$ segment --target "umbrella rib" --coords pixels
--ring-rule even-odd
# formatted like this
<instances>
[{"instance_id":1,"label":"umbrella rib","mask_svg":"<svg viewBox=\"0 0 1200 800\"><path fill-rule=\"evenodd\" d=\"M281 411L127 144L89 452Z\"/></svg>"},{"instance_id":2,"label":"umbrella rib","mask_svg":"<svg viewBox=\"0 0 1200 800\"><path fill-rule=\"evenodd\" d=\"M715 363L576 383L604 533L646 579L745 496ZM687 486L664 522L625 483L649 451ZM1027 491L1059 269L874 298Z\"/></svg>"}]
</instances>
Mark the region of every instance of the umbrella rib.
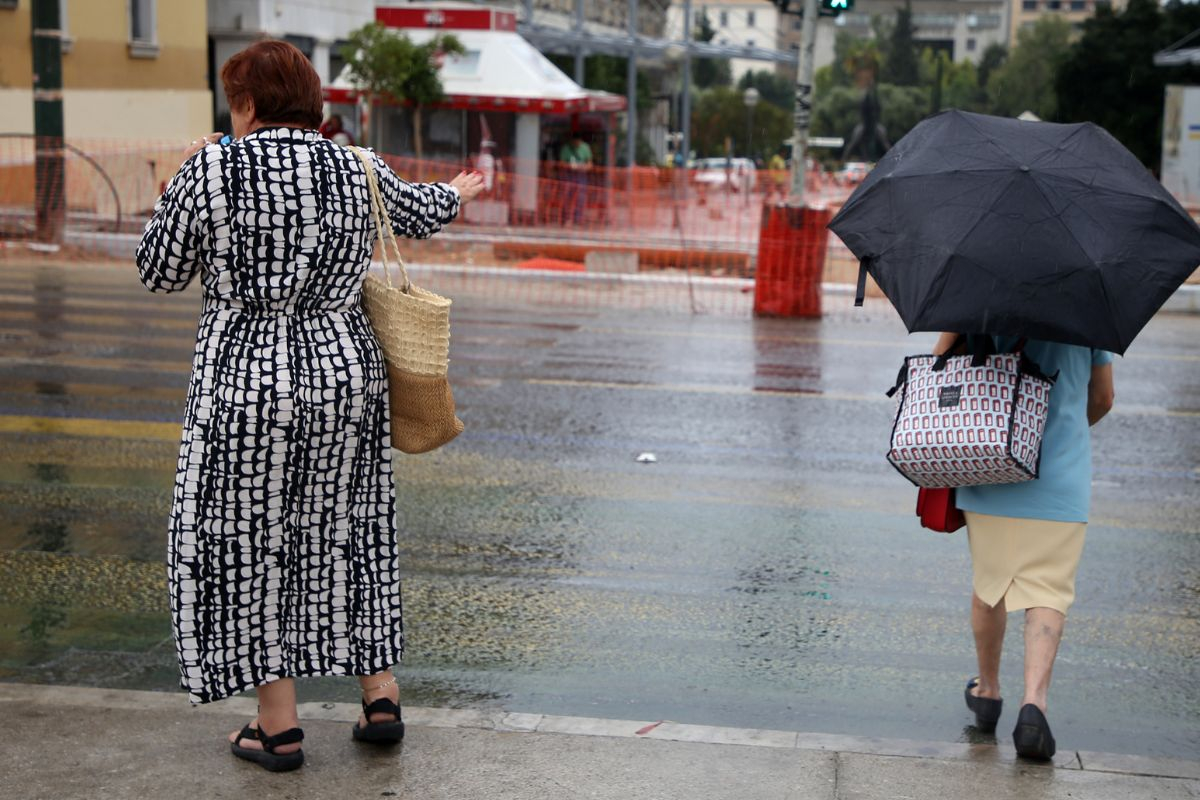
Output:
<instances>
[{"instance_id":1,"label":"umbrella rib","mask_svg":"<svg viewBox=\"0 0 1200 800\"><path fill-rule=\"evenodd\" d=\"M1054 213L1054 218L1059 224L1060 228L1066 232L1075 243L1080 251L1091 264L1091 271L1097 279L1104 297L1108 313L1107 318L1109 325L1117 335L1119 341L1120 335L1115 326L1116 316L1111 297L1105 284L1103 273L1094 262L1087 249L1069 226L1062 221L1062 213ZM1037 180L1031 178L1032 183L1052 211L1055 207L1041 185ZM1144 229L1142 235L1146 235Z\"/></svg>"},{"instance_id":2,"label":"umbrella rib","mask_svg":"<svg viewBox=\"0 0 1200 800\"><path fill-rule=\"evenodd\" d=\"M958 251L962 244L988 216L983 213L960 238L948 253L943 263L939 268L934 280L937 286L936 295L931 300L927 307L936 305L944 292L947 281L946 273L953 255L960 255ZM993 272L976 260L967 258L989 274ZM1016 175L1010 175L1009 184L1005 188L1005 192L1016 179Z\"/></svg>"},{"instance_id":3,"label":"umbrella rib","mask_svg":"<svg viewBox=\"0 0 1200 800\"><path fill-rule=\"evenodd\" d=\"M993 147L1001 153L1015 161L1019 160L1015 154L1006 148L1002 147L996 139L995 139L967 115L962 115L962 120L969 125Z\"/></svg>"}]
</instances>

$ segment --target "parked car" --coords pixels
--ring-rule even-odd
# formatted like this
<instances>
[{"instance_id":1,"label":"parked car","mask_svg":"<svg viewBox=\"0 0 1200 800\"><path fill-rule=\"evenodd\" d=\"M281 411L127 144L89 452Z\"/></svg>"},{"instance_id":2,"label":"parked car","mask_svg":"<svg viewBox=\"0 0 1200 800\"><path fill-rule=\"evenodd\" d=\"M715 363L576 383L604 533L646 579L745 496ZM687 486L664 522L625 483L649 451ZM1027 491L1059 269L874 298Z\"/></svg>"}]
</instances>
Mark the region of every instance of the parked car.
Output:
<instances>
[{"instance_id":1,"label":"parked car","mask_svg":"<svg viewBox=\"0 0 1200 800\"><path fill-rule=\"evenodd\" d=\"M873 165L865 162L846 162L836 175L841 183L851 185L861 183L866 177L870 171Z\"/></svg>"},{"instance_id":2,"label":"parked car","mask_svg":"<svg viewBox=\"0 0 1200 800\"><path fill-rule=\"evenodd\" d=\"M737 193L748 193L755 187L756 175L756 166L750 158L705 158L696 160L693 181L701 191L711 190L730 191Z\"/></svg>"}]
</instances>

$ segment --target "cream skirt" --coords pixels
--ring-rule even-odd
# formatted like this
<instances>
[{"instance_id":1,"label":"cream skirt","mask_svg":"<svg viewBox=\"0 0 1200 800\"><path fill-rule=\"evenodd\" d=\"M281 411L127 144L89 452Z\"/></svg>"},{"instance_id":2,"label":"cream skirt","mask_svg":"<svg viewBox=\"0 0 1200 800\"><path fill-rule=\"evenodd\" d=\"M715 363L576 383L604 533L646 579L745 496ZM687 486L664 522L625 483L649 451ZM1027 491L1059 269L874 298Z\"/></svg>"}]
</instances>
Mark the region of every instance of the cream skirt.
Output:
<instances>
[{"instance_id":1,"label":"cream skirt","mask_svg":"<svg viewBox=\"0 0 1200 800\"><path fill-rule=\"evenodd\" d=\"M1075 597L1075 577L1085 538L1086 524L987 515L965 511L972 562L974 593L988 606L994 607L1003 600L1008 611L1040 607L1055 609L1066 615Z\"/></svg>"}]
</instances>

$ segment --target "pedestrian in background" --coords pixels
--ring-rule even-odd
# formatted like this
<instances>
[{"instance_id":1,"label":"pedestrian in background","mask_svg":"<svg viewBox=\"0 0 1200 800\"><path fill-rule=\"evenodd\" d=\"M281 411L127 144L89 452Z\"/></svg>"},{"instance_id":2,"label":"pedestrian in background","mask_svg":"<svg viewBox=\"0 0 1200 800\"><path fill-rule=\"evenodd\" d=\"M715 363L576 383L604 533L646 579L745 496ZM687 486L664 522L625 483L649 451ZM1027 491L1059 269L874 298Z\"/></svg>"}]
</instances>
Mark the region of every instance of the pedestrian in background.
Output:
<instances>
[{"instance_id":1,"label":"pedestrian in background","mask_svg":"<svg viewBox=\"0 0 1200 800\"><path fill-rule=\"evenodd\" d=\"M1113 405L1112 353L1080 346L1029 340L1023 350L1047 375L1058 375L1049 396L1049 409L1043 437L1039 470L1036 480L1010 484L958 487L956 504L965 513L973 571L972 623L980 675L968 681L964 696L981 732L994 731L1002 710L999 670L1008 612L1025 610L1024 692L1013 736L1018 755L1041 760L1052 758L1057 747L1047 719L1048 695L1053 667L1069 609L1075 598L1075 576L1083 548L1090 503L1092 466L1089 428L1106 415ZM942 333L933 353L940 355L955 344L958 334ZM1011 351L1018 342L1012 336L995 340L997 352Z\"/></svg>"},{"instance_id":2,"label":"pedestrian in background","mask_svg":"<svg viewBox=\"0 0 1200 800\"><path fill-rule=\"evenodd\" d=\"M577 131L571 133L571 139L560 149L559 160L567 166L567 176L569 184L566 206L574 223L582 224L586 205L586 194L589 183L589 174L593 159L592 150Z\"/></svg>"},{"instance_id":3,"label":"pedestrian in background","mask_svg":"<svg viewBox=\"0 0 1200 800\"><path fill-rule=\"evenodd\" d=\"M404 648L391 449L387 373L378 344L361 307L361 286L376 244L366 174L357 156L321 135L321 80L301 51L282 41L260 41L230 58L220 73L232 112L235 142L221 147L215 134L193 143L185 162L156 205L135 257L142 281L153 292L181 291L200 274L203 299L170 519L168 570L171 613L183 685L194 703L206 703L254 688L259 698L259 716L229 737L234 754L278 772L303 764L294 678L321 675L358 675L364 712L353 729L355 739L395 743L404 732L393 668ZM479 176L461 174L448 184L409 184L398 177L377 155L371 158L394 229L410 237L427 238L449 223L480 190Z\"/></svg>"},{"instance_id":4,"label":"pedestrian in background","mask_svg":"<svg viewBox=\"0 0 1200 800\"><path fill-rule=\"evenodd\" d=\"M341 115L337 114L333 114L324 122L320 126L319 131L322 136L333 141L337 144L344 146L351 146L355 143L353 138L344 126L344 121Z\"/></svg>"}]
</instances>

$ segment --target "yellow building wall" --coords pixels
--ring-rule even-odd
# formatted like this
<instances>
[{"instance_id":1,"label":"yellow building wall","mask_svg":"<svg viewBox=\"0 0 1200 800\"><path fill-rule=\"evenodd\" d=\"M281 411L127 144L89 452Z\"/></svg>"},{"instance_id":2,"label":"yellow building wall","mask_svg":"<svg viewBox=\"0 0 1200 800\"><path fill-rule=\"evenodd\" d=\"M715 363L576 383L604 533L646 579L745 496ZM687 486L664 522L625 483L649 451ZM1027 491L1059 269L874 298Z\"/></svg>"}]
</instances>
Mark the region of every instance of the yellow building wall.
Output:
<instances>
[{"instance_id":1,"label":"yellow building wall","mask_svg":"<svg viewBox=\"0 0 1200 800\"><path fill-rule=\"evenodd\" d=\"M201 0L157 0L156 36L159 50L155 57L135 57L130 54L127 0L67 0L66 32L72 43L63 56L64 107L65 132L68 138L173 139L190 140L212 128L211 93L207 85L207 4ZM7 132L32 133L32 54L30 36L30 0L20 0L15 10L0 10L0 120L0 128Z\"/></svg>"}]
</instances>

